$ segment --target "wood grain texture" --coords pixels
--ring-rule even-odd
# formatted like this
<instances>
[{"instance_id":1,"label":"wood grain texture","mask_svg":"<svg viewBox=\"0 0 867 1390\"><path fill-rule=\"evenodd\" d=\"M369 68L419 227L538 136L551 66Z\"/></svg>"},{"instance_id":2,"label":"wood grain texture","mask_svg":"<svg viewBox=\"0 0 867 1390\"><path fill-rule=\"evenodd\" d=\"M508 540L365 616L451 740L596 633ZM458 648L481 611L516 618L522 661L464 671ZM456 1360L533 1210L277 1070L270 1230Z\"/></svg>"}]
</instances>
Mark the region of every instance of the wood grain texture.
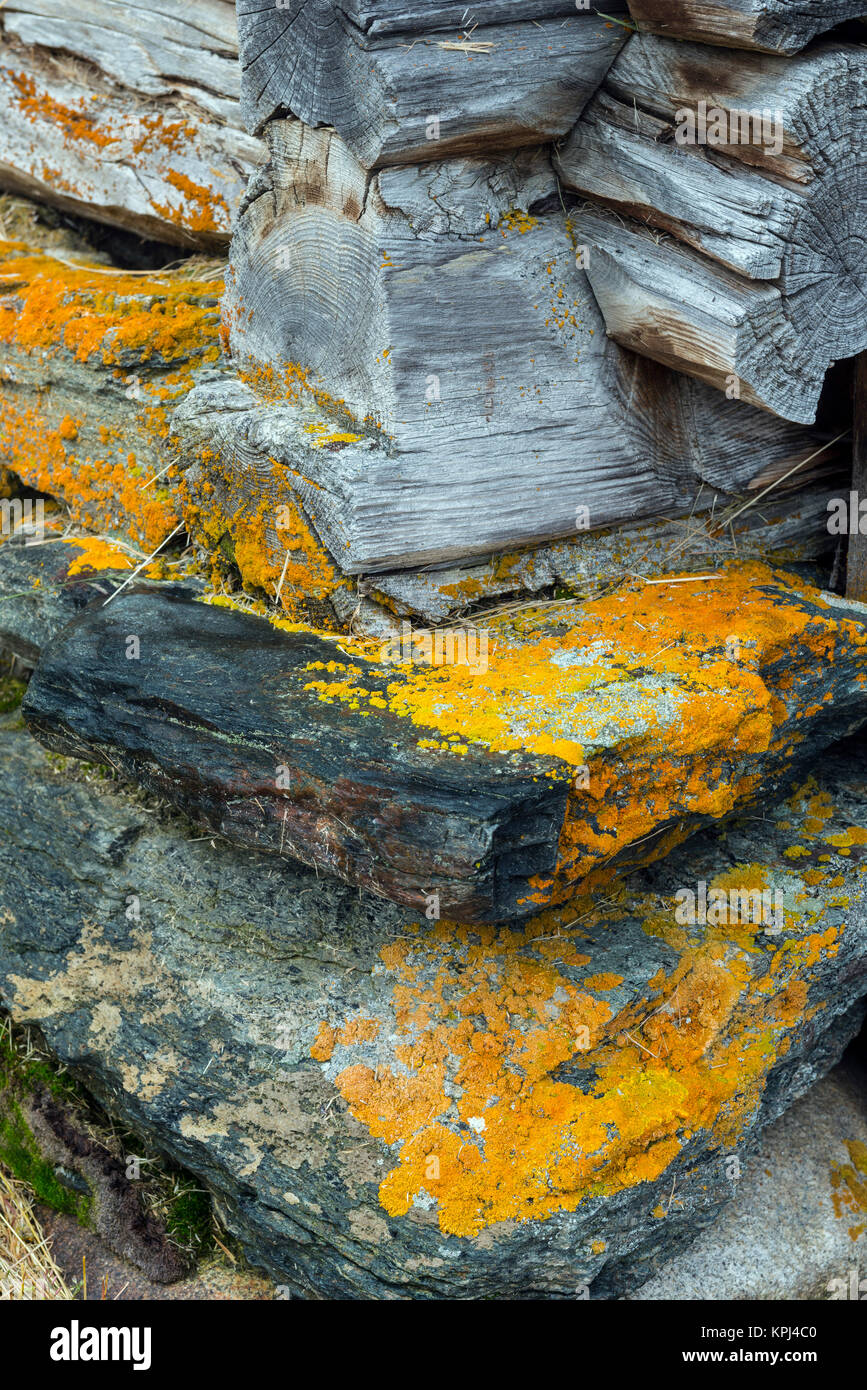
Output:
<instances>
[{"instance_id":1,"label":"wood grain texture","mask_svg":"<svg viewBox=\"0 0 867 1390\"><path fill-rule=\"evenodd\" d=\"M243 106L248 129L258 134L273 117L293 115L312 126L332 126L366 167L442 158L448 155L535 144L566 134L602 78L628 33L621 24L559 5L476 6L471 42L488 46L475 52L446 47L461 40L460 7L390 7L388 12L334 5L328 0L295 0L279 8L262 0L241 0L239 7Z\"/></svg>"},{"instance_id":2,"label":"wood grain texture","mask_svg":"<svg viewBox=\"0 0 867 1390\"><path fill-rule=\"evenodd\" d=\"M264 153L261 143L244 131L240 117L238 62L233 7L222 0L194 0L181 17L157 0L134 9L101 0L84 0L72 16L69 6L35 0L32 5L5 6L0 14L0 187L40 199L62 209L136 231L141 235L188 247L225 248L246 185Z\"/></svg>"},{"instance_id":3,"label":"wood grain texture","mask_svg":"<svg viewBox=\"0 0 867 1390\"><path fill-rule=\"evenodd\" d=\"M628 0L631 15L641 29L671 38L691 40L722 46L792 54L800 50L814 37L849 19L861 17L864 13L864 0Z\"/></svg>"},{"instance_id":4,"label":"wood grain texture","mask_svg":"<svg viewBox=\"0 0 867 1390\"><path fill-rule=\"evenodd\" d=\"M736 383L743 399L794 421L811 422L829 364L860 352L867 343L867 284L865 232L867 181L859 152L867 135L867 61L864 50L850 45L821 45L794 59L740 53L723 59L718 50L639 35L631 40L555 161L564 184L613 211L592 211L576 218L576 238L590 248L588 272L609 332L622 344L724 389ZM720 112L725 143L679 143L687 112L697 114L703 102L705 112ZM768 128L744 127L752 142L738 140L731 121L741 113L768 113Z\"/></svg>"},{"instance_id":5,"label":"wood grain texture","mask_svg":"<svg viewBox=\"0 0 867 1390\"><path fill-rule=\"evenodd\" d=\"M364 594L384 602L400 616L420 616L428 623L441 624L456 620L478 621L475 615L499 604L521 602L568 587L574 593L593 595L617 585L627 576L657 577L690 569L706 573L734 560L755 560L786 567L827 558L831 543L827 529L829 497L839 494L841 474L836 471L824 486L810 488L746 509L729 528L723 516L749 501L749 492L733 506L729 496L707 490L698 492L695 510L682 516L621 527L502 556L425 571L392 571L359 582ZM364 632L366 613L358 625Z\"/></svg>"},{"instance_id":6,"label":"wood grain texture","mask_svg":"<svg viewBox=\"0 0 867 1390\"><path fill-rule=\"evenodd\" d=\"M224 310L233 350L247 377L221 399L222 386L195 395L180 417L235 468L250 469L249 490L272 487L274 461L300 494L326 544L344 570L356 574L417 567L541 542L693 506L699 483L730 491L747 484L766 463L807 450L811 437L621 351L607 339L543 150L487 160L457 160L368 174L333 133L276 121L267 130L273 162L255 186L238 225ZM279 394L284 370L294 388ZM294 389L301 367L307 389ZM527 213L540 202L555 210Z\"/></svg>"},{"instance_id":7,"label":"wood grain texture","mask_svg":"<svg viewBox=\"0 0 867 1390\"><path fill-rule=\"evenodd\" d=\"M188 0L182 10L171 0L136 0L136 4L121 4L114 0L80 0L72 7L67 0L7 0L2 17L4 37L17 39L26 46L48 48L91 63L128 90L154 96L183 92L237 123L240 82L236 20L232 0Z\"/></svg>"}]
</instances>

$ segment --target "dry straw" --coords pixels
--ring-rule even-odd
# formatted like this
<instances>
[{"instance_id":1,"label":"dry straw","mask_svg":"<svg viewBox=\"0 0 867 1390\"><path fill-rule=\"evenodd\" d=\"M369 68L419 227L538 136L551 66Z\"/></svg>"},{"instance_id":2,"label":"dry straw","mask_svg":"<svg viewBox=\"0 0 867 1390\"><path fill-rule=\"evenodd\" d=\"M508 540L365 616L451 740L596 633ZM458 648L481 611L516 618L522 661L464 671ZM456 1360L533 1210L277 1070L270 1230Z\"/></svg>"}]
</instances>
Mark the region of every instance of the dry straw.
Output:
<instances>
[{"instance_id":1,"label":"dry straw","mask_svg":"<svg viewBox=\"0 0 867 1390\"><path fill-rule=\"evenodd\" d=\"M30 1191L23 1183L11 1178L0 1167L0 1301L49 1301L72 1300L75 1296L52 1257L49 1243L41 1229L35 1215Z\"/></svg>"}]
</instances>

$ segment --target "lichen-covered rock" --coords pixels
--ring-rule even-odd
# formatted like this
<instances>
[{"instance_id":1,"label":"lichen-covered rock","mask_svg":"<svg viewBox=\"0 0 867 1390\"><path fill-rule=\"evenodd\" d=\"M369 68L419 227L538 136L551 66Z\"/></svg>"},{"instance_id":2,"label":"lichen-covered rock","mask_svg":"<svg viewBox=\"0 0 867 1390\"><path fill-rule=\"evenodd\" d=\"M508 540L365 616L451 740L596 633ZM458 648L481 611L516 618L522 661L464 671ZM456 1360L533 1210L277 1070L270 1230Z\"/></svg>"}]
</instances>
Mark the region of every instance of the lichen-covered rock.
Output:
<instances>
[{"instance_id":1,"label":"lichen-covered rock","mask_svg":"<svg viewBox=\"0 0 867 1390\"><path fill-rule=\"evenodd\" d=\"M849 1053L843 1062L780 1117L764 1134L746 1163L733 1167L731 1177L733 1200L717 1222L704 1232L686 1254L662 1267L633 1297L642 1301L864 1299L867 1289L867 1211L867 1068Z\"/></svg>"},{"instance_id":2,"label":"lichen-covered rock","mask_svg":"<svg viewBox=\"0 0 867 1390\"><path fill-rule=\"evenodd\" d=\"M867 611L760 565L746 564L711 574L628 584L597 600L506 610L486 619L485 630L407 634L401 642L361 642L284 623L285 630L242 612L148 591L126 593L109 604L90 608L55 637L44 651L23 707L30 728L53 750L105 761L234 842L300 860L422 911L438 896L441 914L462 921L508 921L569 900L579 884L601 887L617 867L658 859L700 826L771 793L783 777L867 719Z\"/></svg>"},{"instance_id":3,"label":"lichen-covered rock","mask_svg":"<svg viewBox=\"0 0 867 1390\"><path fill-rule=\"evenodd\" d=\"M192 389L198 376L220 360L219 282L170 271L146 276L108 268L91 257L45 253L34 245L0 239L0 352L4 366L0 380L0 479L8 469L29 487L63 500L76 524L128 538L148 554L169 537L181 519L176 495L165 479L174 460L165 450L173 407Z\"/></svg>"},{"instance_id":4,"label":"lichen-covered rock","mask_svg":"<svg viewBox=\"0 0 867 1390\"><path fill-rule=\"evenodd\" d=\"M516 928L413 921L400 908L269 857L209 843L155 808L56 767L23 733L7 732L0 776L0 999L16 1019L42 1029L51 1047L109 1108L207 1182L251 1259L299 1297L554 1298L610 1297L639 1283L713 1218L731 1191L730 1160L834 1062L860 1023L867 980L867 922L862 885L867 851L867 753L854 743L825 758L813 778L786 799L779 796L722 831L703 831L657 866Z\"/></svg>"},{"instance_id":5,"label":"lichen-covered rock","mask_svg":"<svg viewBox=\"0 0 867 1390\"><path fill-rule=\"evenodd\" d=\"M102 603L121 586L128 583L134 563L122 549L105 541L54 537L46 544L31 545L17 538L6 541L0 549L0 649L10 653L29 666L35 665L44 646L68 623L90 605ZM169 585L173 592L185 592L192 598L202 587L196 579L186 578L182 589Z\"/></svg>"}]
</instances>

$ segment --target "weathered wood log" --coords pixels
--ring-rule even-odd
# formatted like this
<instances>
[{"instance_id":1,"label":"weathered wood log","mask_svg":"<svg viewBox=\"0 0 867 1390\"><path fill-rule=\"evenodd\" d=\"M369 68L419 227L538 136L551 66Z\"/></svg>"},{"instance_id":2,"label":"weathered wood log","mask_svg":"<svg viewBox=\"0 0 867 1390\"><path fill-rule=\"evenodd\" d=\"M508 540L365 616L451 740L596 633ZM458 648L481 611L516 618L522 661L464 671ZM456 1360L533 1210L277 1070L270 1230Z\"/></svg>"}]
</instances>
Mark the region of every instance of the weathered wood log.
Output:
<instances>
[{"instance_id":1,"label":"weathered wood log","mask_svg":"<svg viewBox=\"0 0 867 1390\"><path fill-rule=\"evenodd\" d=\"M755 503L757 488L736 500L711 490L698 494L703 514L696 511L668 520L621 527L478 562L469 562L436 570L386 572L359 581L359 590L404 617L416 615L436 625L458 617L476 623L486 620L478 615L494 604L531 602L531 598L567 588L573 594L591 597L617 586L626 577L651 577L693 569L706 573L734 560L756 560L791 568L806 566L814 575L828 564L833 541L827 530L829 499L847 485L844 473L834 466L821 486Z\"/></svg>"},{"instance_id":2,"label":"weathered wood log","mask_svg":"<svg viewBox=\"0 0 867 1390\"><path fill-rule=\"evenodd\" d=\"M452 160L367 174L333 132L314 131L298 122L272 122L267 133L273 156L267 176L257 180L235 236L224 314L244 380L194 393L178 417L218 455L224 473L249 476L248 497L275 496L275 468L297 492L339 567L351 574L410 568L497 551L693 507L700 484L734 492L772 462L812 453L816 439L655 367L607 343L546 154L538 149L489 160Z\"/></svg>"},{"instance_id":3,"label":"weathered wood log","mask_svg":"<svg viewBox=\"0 0 867 1390\"><path fill-rule=\"evenodd\" d=\"M422 569L368 569L359 576L357 589L335 581L353 563L338 546L316 548L315 539L328 535L328 469L336 453L350 452L358 460L357 489L363 494L376 469L394 469L387 455L373 443L342 443L339 424L310 402L265 400L248 384L221 377L199 384L177 408L173 423L186 458L195 458L180 484L192 533L232 553L247 584L272 596L282 578L284 600L296 589L330 601L342 619L362 631L376 618L364 595L435 622L506 596L526 596L564 583L583 593L604 589L628 573L657 574L689 564L706 569L732 558L777 556L779 562L816 559L828 550L827 503L846 483L849 464L846 444L786 424L763 412L728 401L710 389L614 347L624 364L623 394L641 414L644 399L652 402L659 433L647 435L644 458L681 460L679 486L669 519L584 530L565 540Z\"/></svg>"},{"instance_id":4,"label":"weathered wood log","mask_svg":"<svg viewBox=\"0 0 867 1390\"><path fill-rule=\"evenodd\" d=\"M233 220L250 176L263 156L262 144L243 130L234 7L230 0L191 0L180 15L166 0L146 0L132 8L103 0L84 0L73 8L64 0L9 0L0 13L0 187L45 201L61 209L129 229L160 241L205 248L227 246Z\"/></svg>"},{"instance_id":5,"label":"weathered wood log","mask_svg":"<svg viewBox=\"0 0 867 1390\"><path fill-rule=\"evenodd\" d=\"M391 3L337 4L330 0L289 0L279 7L256 0L238 0L243 106L248 128L257 134L274 116L294 115L310 126L333 126L365 167L441 158L446 155L535 144L566 135L626 37L624 26L593 14L578 14L567 0L513 0L475 5L471 20L466 6Z\"/></svg>"},{"instance_id":6,"label":"weathered wood log","mask_svg":"<svg viewBox=\"0 0 867 1390\"><path fill-rule=\"evenodd\" d=\"M783 776L867 719L866 610L754 566L659 585L635 583L596 603L559 605L492 618L485 632L405 633L401 642L360 645L299 630L282 631L246 614L141 589L114 596L67 625L43 650L22 709L29 726L48 748L107 764L167 798L228 840L300 860L411 906L465 921L507 920L568 899L579 884L601 886L615 865L656 860L691 831L742 803L772 793Z\"/></svg>"},{"instance_id":7,"label":"weathered wood log","mask_svg":"<svg viewBox=\"0 0 867 1390\"><path fill-rule=\"evenodd\" d=\"M576 216L576 239L587 246L588 274L611 335L623 344L794 421L811 422L828 365L867 347L867 278L864 230L867 182L857 154L867 135L867 58L861 47L822 45L793 60L743 53L722 57L719 50L639 35L632 38L555 162L565 184L614 210Z\"/></svg>"},{"instance_id":8,"label":"weathered wood log","mask_svg":"<svg viewBox=\"0 0 867 1390\"><path fill-rule=\"evenodd\" d=\"M800 50L814 37L849 19L863 17L865 0L628 0L630 12L640 28L670 38L684 39L730 47L792 54Z\"/></svg>"},{"instance_id":9,"label":"weathered wood log","mask_svg":"<svg viewBox=\"0 0 867 1390\"><path fill-rule=\"evenodd\" d=\"M827 448L827 437L723 400L717 393L606 343L599 330L591 339L603 355L593 362L601 381L611 364L610 407L637 440L630 458L650 460L667 480L660 504L673 507L673 522L603 534L582 530L573 540L426 573L387 571L355 590L343 550L323 544L323 502L336 453L351 450L362 460L358 485L369 485L378 468L393 478L395 469L379 434L347 445L345 427L296 372L292 398L237 379L220 356L215 281L196 282L176 273L135 277L94 260L60 234L22 225L22 234L43 236L46 248L6 244L0 275L8 296L0 302L4 363L0 387L0 466L29 486L60 499L74 525L116 537L148 555L182 523L206 562L228 578L237 570L246 589L296 619L329 629L350 623L354 632L385 633L394 625L389 607L434 621L510 594L538 593L562 582L596 592L629 571L653 574L671 566L715 564L732 554L777 555L780 560L813 558L827 545L826 502L838 490L839 444ZM731 540L727 521L734 492L787 476L789 482L817 489L769 511L767 502L735 518ZM442 490L450 487L450 468L441 469Z\"/></svg>"}]
</instances>

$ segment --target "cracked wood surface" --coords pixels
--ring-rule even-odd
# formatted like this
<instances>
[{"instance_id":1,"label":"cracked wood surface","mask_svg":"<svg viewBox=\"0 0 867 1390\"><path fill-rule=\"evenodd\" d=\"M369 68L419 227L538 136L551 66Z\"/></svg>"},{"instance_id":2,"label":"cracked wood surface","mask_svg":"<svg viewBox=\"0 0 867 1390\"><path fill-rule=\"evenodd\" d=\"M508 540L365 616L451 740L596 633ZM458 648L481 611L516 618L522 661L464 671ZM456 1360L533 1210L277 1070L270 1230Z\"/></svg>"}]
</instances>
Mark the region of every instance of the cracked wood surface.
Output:
<instances>
[{"instance_id":1,"label":"cracked wood surface","mask_svg":"<svg viewBox=\"0 0 867 1390\"><path fill-rule=\"evenodd\" d=\"M518 0L514 3L461 5L337 5L328 0L293 0L279 8L262 0L240 0L238 9L244 114L249 129L258 134L272 117L294 115L311 126L333 126L366 167L441 158L447 155L535 144L566 135L624 41L627 31L620 24L594 14L576 14L574 5Z\"/></svg>"},{"instance_id":2,"label":"cracked wood surface","mask_svg":"<svg viewBox=\"0 0 867 1390\"><path fill-rule=\"evenodd\" d=\"M197 391L178 417L220 456L219 467L248 478L250 496L273 489L275 466L297 491L331 553L349 574L413 568L493 553L693 508L702 485L734 493L775 462L806 457L817 446L808 433L622 350L608 340L585 271L577 265L570 220L560 205L548 154L543 148L484 160L461 159L368 173L335 134L288 120L268 126L272 162L253 184L235 236L224 314L244 380Z\"/></svg>"},{"instance_id":3,"label":"cracked wood surface","mask_svg":"<svg viewBox=\"0 0 867 1390\"><path fill-rule=\"evenodd\" d=\"M555 161L564 184L602 205L575 217L575 238L587 247L588 274L611 336L624 345L724 389L738 389L743 399L793 421L812 422L828 366L867 347L867 273L864 266L867 181L859 154L867 135L867 63L863 47L824 43L793 59L745 53L721 55L719 49L639 35L632 38ZM697 120L701 102L710 116L706 140L678 143L687 111ZM771 113L767 126L742 125L743 113Z\"/></svg>"},{"instance_id":4,"label":"cracked wood surface","mask_svg":"<svg viewBox=\"0 0 867 1390\"><path fill-rule=\"evenodd\" d=\"M814 37L849 19L858 19L864 15L864 0L628 0L630 12L640 28L666 37L691 40L729 47L793 54L801 49Z\"/></svg>"},{"instance_id":5,"label":"cracked wood surface","mask_svg":"<svg viewBox=\"0 0 867 1390\"><path fill-rule=\"evenodd\" d=\"M218 249L227 246L233 221L248 181L263 156L263 146L242 128L235 6L228 0L193 0L182 9L163 0L123 7L107 0L84 0L73 7L65 0L12 0L0 10L0 188L43 200L57 208L188 248Z\"/></svg>"}]
</instances>

